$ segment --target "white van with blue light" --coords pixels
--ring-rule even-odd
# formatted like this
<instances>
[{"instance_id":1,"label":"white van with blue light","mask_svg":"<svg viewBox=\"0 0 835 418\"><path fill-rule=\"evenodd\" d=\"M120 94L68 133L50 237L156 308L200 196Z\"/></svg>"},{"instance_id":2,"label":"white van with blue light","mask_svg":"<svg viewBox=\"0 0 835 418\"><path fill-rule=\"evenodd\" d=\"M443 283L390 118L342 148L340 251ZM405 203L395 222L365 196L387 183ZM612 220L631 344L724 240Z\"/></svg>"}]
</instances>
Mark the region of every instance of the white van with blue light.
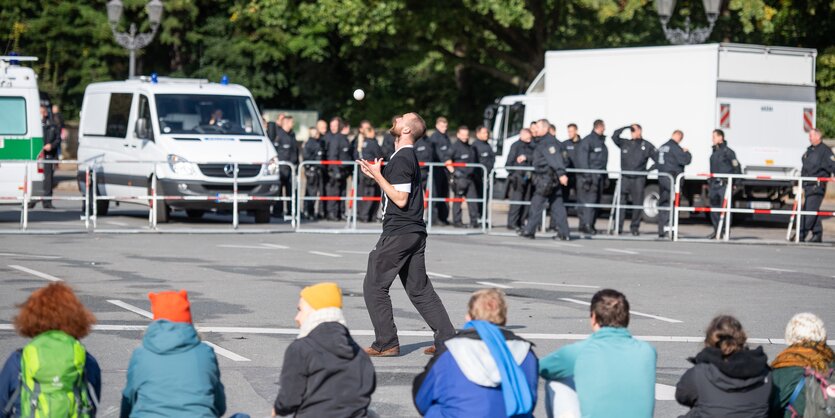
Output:
<instances>
[{"instance_id":1,"label":"white van with blue light","mask_svg":"<svg viewBox=\"0 0 835 418\"><path fill-rule=\"evenodd\" d=\"M248 197L276 197L278 193L278 158L275 150L262 128L260 116L250 91L241 85L229 84L225 76L221 83L211 83L206 80L169 78L153 75L124 81L93 83L86 88L80 118L78 158L95 170L97 196L112 196L114 200L153 206L153 202L145 200L137 201L136 196L150 196L154 182L157 196L167 196L156 205L157 222L168 222L171 210L182 209L191 218L201 218L206 211L228 211L233 208L229 197L233 192L233 183L237 177L238 209L252 212L256 223L269 223L272 201L252 199ZM96 209L97 215L107 214L110 200L98 199ZM81 193L86 193L84 168L79 166L78 182Z\"/></svg>"}]
</instances>

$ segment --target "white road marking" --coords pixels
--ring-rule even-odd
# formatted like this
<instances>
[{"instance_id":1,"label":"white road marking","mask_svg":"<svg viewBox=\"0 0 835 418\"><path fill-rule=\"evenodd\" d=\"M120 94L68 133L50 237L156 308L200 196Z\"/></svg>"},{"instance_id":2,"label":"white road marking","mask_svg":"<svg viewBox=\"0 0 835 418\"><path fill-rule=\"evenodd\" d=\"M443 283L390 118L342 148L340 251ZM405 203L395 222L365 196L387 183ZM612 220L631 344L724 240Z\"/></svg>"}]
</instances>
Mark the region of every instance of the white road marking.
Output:
<instances>
[{"instance_id":1,"label":"white road marking","mask_svg":"<svg viewBox=\"0 0 835 418\"><path fill-rule=\"evenodd\" d=\"M511 289L514 287L510 286L496 283L484 281L478 281L475 283L485 286L490 287L494 287L502 289Z\"/></svg>"},{"instance_id":2,"label":"white road marking","mask_svg":"<svg viewBox=\"0 0 835 418\"><path fill-rule=\"evenodd\" d=\"M116 221L112 221L112 220L110 221L105 221L106 224L125 227L130 226L129 224L122 222Z\"/></svg>"},{"instance_id":3,"label":"white road marking","mask_svg":"<svg viewBox=\"0 0 835 418\"><path fill-rule=\"evenodd\" d=\"M776 268L764 267L760 267L760 269L770 271L778 272L793 273L797 273L797 271L793 270Z\"/></svg>"},{"instance_id":4,"label":"white road marking","mask_svg":"<svg viewBox=\"0 0 835 418\"><path fill-rule=\"evenodd\" d=\"M150 312L129 304L124 302L120 300L107 300L107 302L132 312L149 319L153 319L153 314Z\"/></svg>"},{"instance_id":5,"label":"white road marking","mask_svg":"<svg viewBox=\"0 0 835 418\"><path fill-rule=\"evenodd\" d=\"M288 335L293 336L298 335L299 330L295 328L269 328L247 327L227 327L199 326L194 326L199 333L226 333L249 334L278 335ZM704 343L704 336L639 336L633 336L641 341L663 343ZM515 333L524 339L544 340L564 340L571 341L582 340L589 337L589 334L521 333ZM110 331L114 332L127 331L143 331L147 329L147 325L123 325L97 324L92 327L96 331ZM786 345L785 340L781 338L748 338L748 342L755 344ZM400 330L397 335L405 337L434 337L433 331L422 331ZM350 333L355 336L371 336L375 335L373 330L350 329ZM0 324L0 331L15 331L13 324ZM828 340L826 344L835 345L835 340Z\"/></svg>"},{"instance_id":6,"label":"white road marking","mask_svg":"<svg viewBox=\"0 0 835 418\"><path fill-rule=\"evenodd\" d=\"M682 321L666 317L649 314L644 313L636 311L630 309L630 314L640 316L646 317L659 320L666 322L673 323L682 323ZM569 298L560 298L560 300L587 306L591 303L575 299Z\"/></svg>"},{"instance_id":7,"label":"white road marking","mask_svg":"<svg viewBox=\"0 0 835 418\"><path fill-rule=\"evenodd\" d=\"M661 401L674 401L676 388L675 386L667 385L656 383L655 386L655 396L656 400Z\"/></svg>"},{"instance_id":8,"label":"white road marking","mask_svg":"<svg viewBox=\"0 0 835 418\"><path fill-rule=\"evenodd\" d=\"M537 285L548 286L571 287L578 288L582 288L599 289L599 286L589 285L564 284L560 283L551 283L537 282L521 281L517 281L512 283L517 284Z\"/></svg>"},{"instance_id":9,"label":"white road marking","mask_svg":"<svg viewBox=\"0 0 835 418\"><path fill-rule=\"evenodd\" d=\"M537 243L522 241L504 241L500 243L502 244L516 246L524 246L537 247L552 248L555 246L563 246L577 248L582 248L584 245L571 243L554 241L549 243Z\"/></svg>"},{"instance_id":10,"label":"white road marking","mask_svg":"<svg viewBox=\"0 0 835 418\"><path fill-rule=\"evenodd\" d=\"M631 255L638 255L639 253L635 251L624 250L620 249L609 248L605 248L606 251Z\"/></svg>"},{"instance_id":11,"label":"white road marking","mask_svg":"<svg viewBox=\"0 0 835 418\"><path fill-rule=\"evenodd\" d=\"M21 266L17 265L8 265L8 267L21 271L40 278L55 282L59 282L63 280L54 276L38 271Z\"/></svg>"},{"instance_id":12,"label":"white road marking","mask_svg":"<svg viewBox=\"0 0 835 418\"><path fill-rule=\"evenodd\" d=\"M350 254L367 255L370 253L367 251L362 251L344 250L338 250L335 252L339 253Z\"/></svg>"},{"instance_id":13,"label":"white road marking","mask_svg":"<svg viewBox=\"0 0 835 418\"><path fill-rule=\"evenodd\" d=\"M217 247L222 248L227 248L246 249L267 250L271 250L276 248L273 248L261 245L245 245L223 244L219 244L221 245L217 245Z\"/></svg>"},{"instance_id":14,"label":"white road marking","mask_svg":"<svg viewBox=\"0 0 835 418\"><path fill-rule=\"evenodd\" d=\"M445 274L440 273L430 272L427 271L427 275L430 276L447 279L451 279L454 277L453 276Z\"/></svg>"},{"instance_id":15,"label":"white road marking","mask_svg":"<svg viewBox=\"0 0 835 418\"><path fill-rule=\"evenodd\" d=\"M0 253L0 256L13 257L24 258L47 259L59 259L63 257L58 256L36 255L23 254L15 253Z\"/></svg>"},{"instance_id":16,"label":"white road marking","mask_svg":"<svg viewBox=\"0 0 835 418\"><path fill-rule=\"evenodd\" d=\"M284 245L267 243L262 243L261 245L265 247L276 249L289 249L289 247Z\"/></svg>"},{"instance_id":17,"label":"white road marking","mask_svg":"<svg viewBox=\"0 0 835 418\"><path fill-rule=\"evenodd\" d=\"M646 252L650 252L670 254L683 255L692 255L692 253L687 251L666 250L656 249L647 249L643 248L639 249L630 248L629 250L635 251Z\"/></svg>"},{"instance_id":18,"label":"white road marking","mask_svg":"<svg viewBox=\"0 0 835 418\"><path fill-rule=\"evenodd\" d=\"M316 255L324 256L329 257L338 258L342 257L341 255L332 253L317 251L308 251L308 253Z\"/></svg>"},{"instance_id":19,"label":"white road marking","mask_svg":"<svg viewBox=\"0 0 835 418\"><path fill-rule=\"evenodd\" d=\"M205 344L212 348L216 354L221 355L231 360L238 362L247 362L251 360L239 355L231 351L221 347L213 343L206 341L201 341Z\"/></svg>"}]
</instances>

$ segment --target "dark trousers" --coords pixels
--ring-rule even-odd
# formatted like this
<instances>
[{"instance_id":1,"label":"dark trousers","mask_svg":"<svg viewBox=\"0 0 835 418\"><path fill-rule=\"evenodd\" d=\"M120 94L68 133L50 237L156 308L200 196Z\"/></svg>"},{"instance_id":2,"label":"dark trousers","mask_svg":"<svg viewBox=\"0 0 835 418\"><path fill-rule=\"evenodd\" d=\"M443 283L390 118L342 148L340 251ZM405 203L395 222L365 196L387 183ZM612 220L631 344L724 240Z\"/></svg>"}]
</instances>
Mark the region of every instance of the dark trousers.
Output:
<instances>
[{"instance_id":1,"label":"dark trousers","mask_svg":"<svg viewBox=\"0 0 835 418\"><path fill-rule=\"evenodd\" d=\"M330 175L326 184L325 189L326 195L332 197L337 196L342 197L346 197L346 189L347 179L345 173L338 167L338 172L334 170ZM341 200L329 200L325 202L327 218L341 220L345 210L345 202Z\"/></svg>"},{"instance_id":2,"label":"dark trousers","mask_svg":"<svg viewBox=\"0 0 835 418\"><path fill-rule=\"evenodd\" d=\"M564 205L564 200L562 194L562 188L557 186L553 192L549 195L545 196L535 191L532 198L529 218L525 230L525 234L534 235L541 222L541 213L550 205L550 215L552 220L556 225L559 234L566 237L570 236L570 231L567 219L567 212Z\"/></svg>"},{"instance_id":3,"label":"dark trousers","mask_svg":"<svg viewBox=\"0 0 835 418\"><path fill-rule=\"evenodd\" d=\"M811 187L804 187L804 191L805 199L802 208L803 211L819 211L825 194L825 189L823 186L815 185ZM822 222L822 218L818 216L801 216L802 223L800 233L803 238L809 231L812 231L813 235L819 235L823 233Z\"/></svg>"},{"instance_id":4,"label":"dark trousers","mask_svg":"<svg viewBox=\"0 0 835 418\"><path fill-rule=\"evenodd\" d=\"M601 197L603 180L603 176L599 174L585 174L577 176L577 198L579 203L584 204L599 204ZM598 214L598 209L591 207L578 207L578 215L581 225L594 227Z\"/></svg>"},{"instance_id":5,"label":"dark trousers","mask_svg":"<svg viewBox=\"0 0 835 418\"><path fill-rule=\"evenodd\" d=\"M433 167L433 184L432 197L443 199L450 197L449 180L449 173L445 167ZM433 203L433 222L436 221L443 223L449 223L449 207L446 201L437 201ZM428 187L425 183L423 187Z\"/></svg>"},{"instance_id":6,"label":"dark trousers","mask_svg":"<svg viewBox=\"0 0 835 418\"><path fill-rule=\"evenodd\" d=\"M485 192L484 187L484 183L483 179L480 174L480 170L475 170L476 173L473 178L473 186L475 190L478 199L484 202L476 202L475 205L479 214L482 212L483 207L486 202L484 199Z\"/></svg>"},{"instance_id":7,"label":"dark trousers","mask_svg":"<svg viewBox=\"0 0 835 418\"><path fill-rule=\"evenodd\" d=\"M362 200L357 203L358 207L358 220L360 221L371 222L375 220L379 206L379 202L375 201L368 201ZM372 184L367 181L369 180L364 178L359 180L359 191L358 196L369 196L380 197L380 189L376 182Z\"/></svg>"},{"instance_id":8,"label":"dark trousers","mask_svg":"<svg viewBox=\"0 0 835 418\"><path fill-rule=\"evenodd\" d=\"M665 229L668 225L671 214L669 210L670 201L672 194L672 181L667 177L659 174L658 179L659 184L658 219L658 231L659 235L663 235L666 232ZM669 173L675 177L677 173Z\"/></svg>"},{"instance_id":9,"label":"dark trousers","mask_svg":"<svg viewBox=\"0 0 835 418\"><path fill-rule=\"evenodd\" d=\"M529 205L524 205L512 204L509 208L507 226L513 228L523 227L529 215ZM509 197L511 201L530 201L532 189L529 180L520 180L516 183L516 187L510 186Z\"/></svg>"},{"instance_id":10,"label":"dark trousers","mask_svg":"<svg viewBox=\"0 0 835 418\"><path fill-rule=\"evenodd\" d=\"M630 205L643 205L644 190L646 182L646 177L639 177L623 176L621 179L620 204L624 206L628 200ZM642 209L630 209L631 215L630 231L635 231L639 230L643 211ZM625 218L626 209L620 209L618 231L622 231Z\"/></svg>"},{"instance_id":11,"label":"dark trousers","mask_svg":"<svg viewBox=\"0 0 835 418\"><path fill-rule=\"evenodd\" d=\"M321 172L317 169L314 170L308 169L305 172L305 178L306 182L305 187L305 197L316 197L323 194L323 180ZM316 200L305 200L303 212L305 216L312 217L316 216ZM321 202L319 204L319 214L323 216L323 206Z\"/></svg>"},{"instance_id":12,"label":"dark trousers","mask_svg":"<svg viewBox=\"0 0 835 418\"><path fill-rule=\"evenodd\" d=\"M278 196L288 198L292 196L292 176L289 167L280 167L279 171ZM292 203L289 201L275 201L273 208L273 214L280 215L278 214L290 215L292 211Z\"/></svg>"},{"instance_id":13,"label":"dark trousers","mask_svg":"<svg viewBox=\"0 0 835 418\"><path fill-rule=\"evenodd\" d=\"M460 180L456 180L455 195L456 198L465 198L466 200L469 216L469 224L472 226L477 226L480 218L477 204L471 200L478 199L474 182L470 180ZM455 224L459 224L463 223L462 208L462 202L457 201L453 203L453 221Z\"/></svg>"},{"instance_id":14,"label":"dark trousers","mask_svg":"<svg viewBox=\"0 0 835 418\"><path fill-rule=\"evenodd\" d=\"M54 181L54 172L57 165L53 162L56 160L55 156L46 156L45 159L50 162L43 164L43 174L44 178L43 183L43 197L53 197ZM42 203L46 206L49 206L53 205L52 200L46 200Z\"/></svg>"},{"instance_id":15,"label":"dark trousers","mask_svg":"<svg viewBox=\"0 0 835 418\"><path fill-rule=\"evenodd\" d=\"M725 181L717 179L711 179L709 183L708 192L708 198L711 209L722 209L727 185ZM711 211L710 218L715 232L718 232L719 222L723 213ZM730 207L730 202L728 202L728 207ZM727 222L727 213L725 218Z\"/></svg>"},{"instance_id":16,"label":"dark trousers","mask_svg":"<svg viewBox=\"0 0 835 418\"><path fill-rule=\"evenodd\" d=\"M367 270L363 285L364 297L375 333L375 340L371 347L377 350L383 351L399 345L389 290L396 276L400 275L400 280L411 302L434 333L435 346L440 347L443 341L453 336L455 331L444 305L434 289L427 275L425 264L426 233L407 233L396 235L382 235L369 255Z\"/></svg>"}]
</instances>

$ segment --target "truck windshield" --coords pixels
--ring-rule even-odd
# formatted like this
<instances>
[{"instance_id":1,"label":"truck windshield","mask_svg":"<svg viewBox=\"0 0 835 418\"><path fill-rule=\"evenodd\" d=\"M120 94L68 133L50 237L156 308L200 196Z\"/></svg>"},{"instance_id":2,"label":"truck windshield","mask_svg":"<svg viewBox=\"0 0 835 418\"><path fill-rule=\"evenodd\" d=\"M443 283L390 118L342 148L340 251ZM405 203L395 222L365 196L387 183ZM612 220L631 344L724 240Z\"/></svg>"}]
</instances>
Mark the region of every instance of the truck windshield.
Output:
<instances>
[{"instance_id":1,"label":"truck windshield","mask_svg":"<svg viewBox=\"0 0 835 418\"><path fill-rule=\"evenodd\" d=\"M252 102L248 97L242 96L165 94L157 94L156 99L157 115L159 119L160 127L163 134L209 134L232 135L264 135L258 115Z\"/></svg>"}]
</instances>

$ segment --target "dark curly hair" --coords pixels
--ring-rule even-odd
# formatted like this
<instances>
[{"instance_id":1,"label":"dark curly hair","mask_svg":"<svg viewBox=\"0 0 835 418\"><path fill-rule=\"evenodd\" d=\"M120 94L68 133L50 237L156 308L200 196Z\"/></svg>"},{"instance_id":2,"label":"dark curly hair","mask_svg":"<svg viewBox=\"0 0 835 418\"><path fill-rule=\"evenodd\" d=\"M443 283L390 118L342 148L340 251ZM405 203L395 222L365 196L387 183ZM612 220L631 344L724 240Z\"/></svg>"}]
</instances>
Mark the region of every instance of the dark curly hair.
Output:
<instances>
[{"instance_id":1,"label":"dark curly hair","mask_svg":"<svg viewBox=\"0 0 835 418\"><path fill-rule=\"evenodd\" d=\"M32 338L44 332L52 330L59 330L79 340L89 334L93 325L96 321L95 317L79 300L71 288L63 282L55 282L33 292L23 304L19 305L20 311L14 320L15 329L22 336Z\"/></svg>"}]
</instances>

